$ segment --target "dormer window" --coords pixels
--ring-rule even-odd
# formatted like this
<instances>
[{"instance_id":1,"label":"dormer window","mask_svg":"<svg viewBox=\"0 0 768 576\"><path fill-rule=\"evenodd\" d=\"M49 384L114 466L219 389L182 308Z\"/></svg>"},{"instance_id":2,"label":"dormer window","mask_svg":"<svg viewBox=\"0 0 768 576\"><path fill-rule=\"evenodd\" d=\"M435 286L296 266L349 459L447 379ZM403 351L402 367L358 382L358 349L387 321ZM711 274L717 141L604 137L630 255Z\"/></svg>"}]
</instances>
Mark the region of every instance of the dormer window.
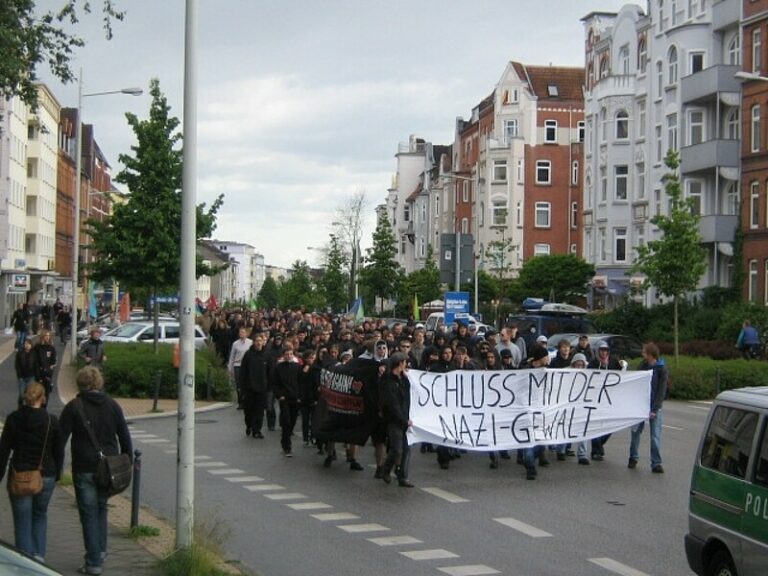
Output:
<instances>
[{"instance_id":1,"label":"dormer window","mask_svg":"<svg viewBox=\"0 0 768 576\"><path fill-rule=\"evenodd\" d=\"M549 84L547 88L549 97L558 97L559 93L558 86L554 84Z\"/></svg>"}]
</instances>

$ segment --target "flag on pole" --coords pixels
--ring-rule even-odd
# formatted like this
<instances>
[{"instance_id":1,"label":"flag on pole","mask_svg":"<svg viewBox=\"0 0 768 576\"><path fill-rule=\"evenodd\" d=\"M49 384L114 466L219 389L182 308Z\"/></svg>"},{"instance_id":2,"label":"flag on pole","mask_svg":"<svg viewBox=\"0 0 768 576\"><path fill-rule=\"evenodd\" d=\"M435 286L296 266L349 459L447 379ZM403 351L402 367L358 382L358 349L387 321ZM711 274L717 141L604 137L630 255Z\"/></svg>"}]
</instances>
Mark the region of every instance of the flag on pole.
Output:
<instances>
[{"instance_id":1,"label":"flag on pole","mask_svg":"<svg viewBox=\"0 0 768 576\"><path fill-rule=\"evenodd\" d=\"M212 293L206 303L207 309L213 311L217 309L218 305L215 297Z\"/></svg>"},{"instance_id":2,"label":"flag on pole","mask_svg":"<svg viewBox=\"0 0 768 576\"><path fill-rule=\"evenodd\" d=\"M363 300L361 296L359 299L359 305L356 312L355 318L355 322L358 323L362 323L364 320L364 315Z\"/></svg>"},{"instance_id":3,"label":"flag on pole","mask_svg":"<svg viewBox=\"0 0 768 576\"><path fill-rule=\"evenodd\" d=\"M205 306L202 300L198 297L197 296L195 300L196 310L197 314L203 314L205 311Z\"/></svg>"},{"instance_id":4,"label":"flag on pole","mask_svg":"<svg viewBox=\"0 0 768 576\"><path fill-rule=\"evenodd\" d=\"M345 316L346 320L353 320L357 323L361 323L364 319L364 315L362 297L355 299L355 300Z\"/></svg>"},{"instance_id":5,"label":"flag on pole","mask_svg":"<svg viewBox=\"0 0 768 576\"><path fill-rule=\"evenodd\" d=\"M421 320L420 319L420 313L417 294L415 292L413 299L412 310L412 314L415 321Z\"/></svg>"}]
</instances>

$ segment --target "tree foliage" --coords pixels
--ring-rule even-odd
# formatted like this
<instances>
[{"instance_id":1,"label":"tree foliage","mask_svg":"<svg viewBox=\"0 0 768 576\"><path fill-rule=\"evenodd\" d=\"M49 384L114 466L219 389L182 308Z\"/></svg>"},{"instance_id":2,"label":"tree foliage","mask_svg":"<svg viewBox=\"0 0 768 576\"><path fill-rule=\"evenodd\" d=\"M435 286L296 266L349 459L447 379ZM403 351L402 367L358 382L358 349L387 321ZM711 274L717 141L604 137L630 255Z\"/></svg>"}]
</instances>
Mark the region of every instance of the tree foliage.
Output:
<instances>
[{"instance_id":1,"label":"tree foliage","mask_svg":"<svg viewBox=\"0 0 768 576\"><path fill-rule=\"evenodd\" d=\"M129 125L133 128L137 141L132 147L132 154L121 154L119 159L125 167L114 179L126 185L129 190L127 203L114 203L112 216L103 221L89 220L87 224L92 241L91 246L99 256L90 266L92 277L98 281L116 280L127 290L150 288L156 293L167 290L177 291L180 281L182 196L181 198L182 165L181 134L176 131L180 120L169 115L170 108L156 78L149 83L152 100L148 119L142 121L133 114L126 114ZM215 228L216 215L223 201L221 194L207 210L204 203L197 206L196 239L210 237ZM216 271L202 264L202 260L198 257L197 275L212 274Z\"/></svg>"},{"instance_id":2,"label":"tree foliage","mask_svg":"<svg viewBox=\"0 0 768 576\"><path fill-rule=\"evenodd\" d=\"M278 284L272 276L267 276L264 281L260 290L257 296L257 305L259 308L270 309L270 310L278 307L280 298L280 290Z\"/></svg>"},{"instance_id":3,"label":"tree foliage","mask_svg":"<svg viewBox=\"0 0 768 576\"><path fill-rule=\"evenodd\" d=\"M334 312L340 312L346 310L348 302L348 294L347 290L348 282L348 275L343 271L347 261L342 250L339 240L335 235L331 234L329 248L324 272L319 282L319 286L327 306Z\"/></svg>"},{"instance_id":4,"label":"tree foliage","mask_svg":"<svg viewBox=\"0 0 768 576\"><path fill-rule=\"evenodd\" d=\"M413 298L416 294L419 304L423 304L440 298L442 294L440 279L440 273L435 260L431 243L427 248L426 262L424 267L409 274L405 279L402 284L400 299L411 303Z\"/></svg>"},{"instance_id":5,"label":"tree foliage","mask_svg":"<svg viewBox=\"0 0 768 576\"><path fill-rule=\"evenodd\" d=\"M0 5L0 96L7 98L18 96L27 104L35 108L37 103L37 90L35 85L39 80L37 72L38 66L46 64L54 76L66 83L73 81L75 76L70 66L74 51L85 44L81 38L65 30L65 24L74 25L78 23L81 13L91 13L91 0L65 0L60 10L37 14L35 0L3 0ZM124 12L118 11L113 0L103 0L102 9L105 33L109 39L112 35L112 20L123 20Z\"/></svg>"},{"instance_id":6,"label":"tree foliage","mask_svg":"<svg viewBox=\"0 0 768 576\"><path fill-rule=\"evenodd\" d=\"M520 301L527 297L535 297L549 299L553 297L556 302L576 303L587 293L589 283L595 273L595 269L593 265L576 256L569 254L553 254L536 256L526 261L520 271L519 277L510 290L510 296L513 301Z\"/></svg>"},{"instance_id":7,"label":"tree foliage","mask_svg":"<svg viewBox=\"0 0 768 576\"><path fill-rule=\"evenodd\" d=\"M308 310L314 310L318 308L320 303L318 295L313 284L309 266L306 261L296 260L293 264L290 271L289 278L283 282L280 288L280 305L285 308L295 308L302 307Z\"/></svg>"},{"instance_id":8,"label":"tree foliage","mask_svg":"<svg viewBox=\"0 0 768 576\"><path fill-rule=\"evenodd\" d=\"M367 249L364 266L361 272L361 282L366 291L371 298L389 299L397 295L399 284L402 279L402 270L396 260L397 248L390 224L386 214L382 213L379 219L373 235L373 246Z\"/></svg>"}]
</instances>

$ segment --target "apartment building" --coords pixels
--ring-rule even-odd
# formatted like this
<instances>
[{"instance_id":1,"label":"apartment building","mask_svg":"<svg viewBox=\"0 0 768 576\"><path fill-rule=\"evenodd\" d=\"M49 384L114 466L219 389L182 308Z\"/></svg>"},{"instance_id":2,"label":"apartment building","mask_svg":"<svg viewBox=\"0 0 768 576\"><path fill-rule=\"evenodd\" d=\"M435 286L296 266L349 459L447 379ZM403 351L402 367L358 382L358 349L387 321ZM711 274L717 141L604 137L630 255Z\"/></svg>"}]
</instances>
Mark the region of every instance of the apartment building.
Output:
<instances>
[{"instance_id":1,"label":"apartment building","mask_svg":"<svg viewBox=\"0 0 768 576\"><path fill-rule=\"evenodd\" d=\"M740 81L734 76L739 71L741 58L738 3L728 0L722 2L650 0L648 14L636 5L626 5L617 13L592 12L583 19L585 34L585 103L586 135L584 145L583 239L585 259L595 265L597 272L588 301L595 308L610 308L643 279L630 273L637 247L660 236L650 218L668 211L662 178L668 169L662 164L669 149L681 152L680 179L685 195L693 201L693 209L701 216L700 233L707 252L707 269L698 286L731 286L733 274L733 242L738 223L740 120ZM638 297L648 306L659 299L652 289Z\"/></svg>"},{"instance_id":2,"label":"apartment building","mask_svg":"<svg viewBox=\"0 0 768 576\"><path fill-rule=\"evenodd\" d=\"M236 262L234 283L235 287L232 300L241 301L247 303L252 299L256 298L266 276L266 269L263 255L257 253L252 245L240 242L212 240L211 243L220 251Z\"/></svg>"}]
</instances>

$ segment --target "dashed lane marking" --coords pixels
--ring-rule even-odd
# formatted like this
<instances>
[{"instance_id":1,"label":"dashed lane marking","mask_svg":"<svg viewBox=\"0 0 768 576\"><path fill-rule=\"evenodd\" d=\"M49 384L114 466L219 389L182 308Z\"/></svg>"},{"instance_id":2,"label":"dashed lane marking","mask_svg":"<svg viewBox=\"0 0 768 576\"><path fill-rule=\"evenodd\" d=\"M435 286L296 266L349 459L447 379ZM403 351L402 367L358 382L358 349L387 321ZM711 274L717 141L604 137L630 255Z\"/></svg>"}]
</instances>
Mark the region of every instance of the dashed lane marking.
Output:
<instances>
[{"instance_id":1,"label":"dashed lane marking","mask_svg":"<svg viewBox=\"0 0 768 576\"><path fill-rule=\"evenodd\" d=\"M385 537L369 538L368 540L373 543L383 547L386 546L394 546L416 544L420 544L424 542L411 536L404 535L402 536L395 536Z\"/></svg>"},{"instance_id":2,"label":"dashed lane marking","mask_svg":"<svg viewBox=\"0 0 768 576\"><path fill-rule=\"evenodd\" d=\"M131 432L130 434L132 439L145 438L157 438L158 436L154 434L149 433L145 433Z\"/></svg>"},{"instance_id":3,"label":"dashed lane marking","mask_svg":"<svg viewBox=\"0 0 768 576\"><path fill-rule=\"evenodd\" d=\"M195 455L194 458L195 461L205 461L212 460L212 458L211 456L201 455Z\"/></svg>"},{"instance_id":4,"label":"dashed lane marking","mask_svg":"<svg viewBox=\"0 0 768 576\"><path fill-rule=\"evenodd\" d=\"M195 462L194 464L195 466L200 468L217 467L226 467L227 465L226 463L222 462Z\"/></svg>"},{"instance_id":5,"label":"dashed lane marking","mask_svg":"<svg viewBox=\"0 0 768 576\"><path fill-rule=\"evenodd\" d=\"M356 520L360 517L352 513L342 512L336 513L329 513L313 514L312 517L318 520L323 521L335 521Z\"/></svg>"},{"instance_id":6,"label":"dashed lane marking","mask_svg":"<svg viewBox=\"0 0 768 576\"><path fill-rule=\"evenodd\" d=\"M440 571L451 576L481 576L501 573L499 571L486 565L464 565L462 566L455 566L438 568Z\"/></svg>"},{"instance_id":7,"label":"dashed lane marking","mask_svg":"<svg viewBox=\"0 0 768 576\"><path fill-rule=\"evenodd\" d=\"M439 559L458 558L459 555L444 549L429 549L425 550L401 551L400 554L413 560L418 561L435 560Z\"/></svg>"},{"instance_id":8,"label":"dashed lane marking","mask_svg":"<svg viewBox=\"0 0 768 576\"><path fill-rule=\"evenodd\" d=\"M346 532L351 533L360 533L380 531L389 531L390 529L380 524L372 523L367 524L361 524L343 525L339 525L338 528Z\"/></svg>"},{"instance_id":9,"label":"dashed lane marking","mask_svg":"<svg viewBox=\"0 0 768 576\"><path fill-rule=\"evenodd\" d=\"M667 425L663 424L662 427L663 428L679 431L684 431L685 429L680 427L670 426L672 425Z\"/></svg>"},{"instance_id":10,"label":"dashed lane marking","mask_svg":"<svg viewBox=\"0 0 768 576\"><path fill-rule=\"evenodd\" d=\"M213 475L223 475L228 474L232 475L237 474L245 474L245 471L235 468L224 469L220 468L210 469L209 468L208 472Z\"/></svg>"},{"instance_id":11,"label":"dashed lane marking","mask_svg":"<svg viewBox=\"0 0 768 576\"><path fill-rule=\"evenodd\" d=\"M610 558L604 557L602 558L591 558L587 560L592 563L597 565L609 571L622 576L650 576L646 573L635 569Z\"/></svg>"},{"instance_id":12,"label":"dashed lane marking","mask_svg":"<svg viewBox=\"0 0 768 576\"><path fill-rule=\"evenodd\" d=\"M465 498L458 496L440 488L434 487L423 487L422 490L437 497L447 501L451 503L458 503L469 502L469 500Z\"/></svg>"},{"instance_id":13,"label":"dashed lane marking","mask_svg":"<svg viewBox=\"0 0 768 576\"><path fill-rule=\"evenodd\" d=\"M272 491L285 490L285 487L277 484L260 484L262 485L242 486L247 490L254 492L268 491Z\"/></svg>"},{"instance_id":14,"label":"dashed lane marking","mask_svg":"<svg viewBox=\"0 0 768 576\"><path fill-rule=\"evenodd\" d=\"M224 479L228 481L234 483L257 482L263 481L264 479L260 477L256 476L238 476L234 477L229 477Z\"/></svg>"},{"instance_id":15,"label":"dashed lane marking","mask_svg":"<svg viewBox=\"0 0 768 576\"><path fill-rule=\"evenodd\" d=\"M294 500L305 499L308 497L300 493L279 493L264 494L265 497L271 500L279 501L286 500Z\"/></svg>"},{"instance_id":16,"label":"dashed lane marking","mask_svg":"<svg viewBox=\"0 0 768 576\"><path fill-rule=\"evenodd\" d=\"M172 450L165 450L164 453L167 454L171 455L172 454L177 454L178 452L177 448Z\"/></svg>"},{"instance_id":17,"label":"dashed lane marking","mask_svg":"<svg viewBox=\"0 0 768 576\"><path fill-rule=\"evenodd\" d=\"M139 437L138 442L145 444L161 444L165 443L166 444L170 443L170 441L166 439L157 438L151 439L144 439L140 438Z\"/></svg>"},{"instance_id":18,"label":"dashed lane marking","mask_svg":"<svg viewBox=\"0 0 768 576\"><path fill-rule=\"evenodd\" d=\"M533 538L552 537L552 534L539 529L535 527L510 517L504 518L494 518L493 520L529 536Z\"/></svg>"},{"instance_id":19,"label":"dashed lane marking","mask_svg":"<svg viewBox=\"0 0 768 576\"><path fill-rule=\"evenodd\" d=\"M308 510L330 509L334 506L321 502L308 502L304 503L287 504L288 507L294 510L301 510L299 511Z\"/></svg>"}]
</instances>

